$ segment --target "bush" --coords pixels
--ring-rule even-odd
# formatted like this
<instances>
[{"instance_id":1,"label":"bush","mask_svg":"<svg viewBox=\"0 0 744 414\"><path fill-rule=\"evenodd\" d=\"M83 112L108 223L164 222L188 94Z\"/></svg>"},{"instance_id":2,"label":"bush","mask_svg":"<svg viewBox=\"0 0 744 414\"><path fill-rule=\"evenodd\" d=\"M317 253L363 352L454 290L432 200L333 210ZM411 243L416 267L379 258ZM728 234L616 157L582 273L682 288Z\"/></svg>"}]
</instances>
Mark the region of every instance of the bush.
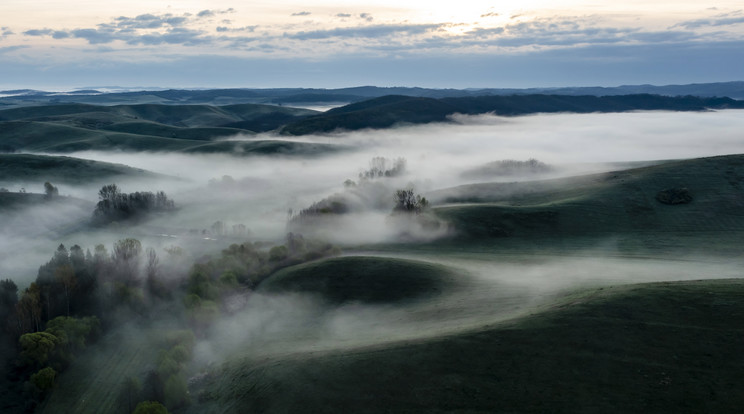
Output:
<instances>
[{"instance_id":1,"label":"bush","mask_svg":"<svg viewBox=\"0 0 744 414\"><path fill-rule=\"evenodd\" d=\"M55 370L50 367L46 367L31 375L30 380L31 383L42 392L45 392L49 390L54 386L54 382L57 374Z\"/></svg>"}]
</instances>

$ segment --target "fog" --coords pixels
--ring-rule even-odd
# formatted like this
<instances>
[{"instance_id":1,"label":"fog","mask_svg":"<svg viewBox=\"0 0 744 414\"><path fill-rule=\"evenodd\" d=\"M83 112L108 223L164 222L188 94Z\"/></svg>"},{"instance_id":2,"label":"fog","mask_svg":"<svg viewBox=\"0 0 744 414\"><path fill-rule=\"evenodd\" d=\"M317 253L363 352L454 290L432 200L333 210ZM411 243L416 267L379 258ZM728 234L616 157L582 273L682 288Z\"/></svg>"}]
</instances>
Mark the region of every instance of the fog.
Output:
<instances>
[{"instance_id":1,"label":"fog","mask_svg":"<svg viewBox=\"0 0 744 414\"><path fill-rule=\"evenodd\" d=\"M197 364L206 365L219 363L227 358L279 356L301 352L317 352L338 349L347 349L454 334L504 322L529 315L542 305L551 303L577 288L603 288L634 283L740 277L741 260L711 260L702 257L669 260L597 257L608 253L588 250L576 252L572 257L542 257L513 260L489 256L463 258L451 253L432 255L392 255L398 257L444 264L455 269L460 279L457 286L427 300L403 305L373 305L354 302L330 308L311 295L289 294L278 295L254 294L238 313L223 318L213 326L209 336L198 342L195 356Z\"/></svg>"},{"instance_id":2,"label":"fog","mask_svg":"<svg viewBox=\"0 0 744 414\"><path fill-rule=\"evenodd\" d=\"M108 152L88 151L68 154L75 157L118 163L166 175L166 179L135 181L125 178L116 181L123 192L164 190L176 203L178 211L141 225L103 231L85 231L85 216L78 206L74 213L64 213L56 207L32 209L4 215L0 233L0 277L12 277L24 284L33 279L39 263L47 259L57 244L62 243L92 247L92 243L112 244L117 238L127 235L137 236L156 246L194 244L185 234L206 235L212 224L220 220L228 227L244 224L252 240L278 241L286 233L289 211L297 212L331 195L348 193L343 184L348 178L357 182L373 157L405 158L408 164L404 175L379 181L375 197L390 206L350 212L343 221L320 231L318 235L332 242L344 244L369 243L394 240L401 232L387 219L393 205L392 196L395 189L410 187L424 195L430 191L478 181L514 181L581 174L618 169L633 162L676 159L737 153L744 153L744 111L728 110L704 112L649 112L606 114L555 114L507 118L488 115L472 116L453 116L451 123L422 125L294 138L265 134L249 137L236 136L229 139L281 139L338 144L352 149L318 157L246 156ZM554 167L549 174L525 176L463 178L463 173L493 161L506 160L527 160L531 157ZM95 204L100 186L99 181L94 185L58 185L61 195L76 197ZM234 241L222 234L218 237L200 237L200 243L214 242L220 245ZM45 232L43 223L55 222L53 231ZM44 187L40 184L23 183L31 190ZM427 240L444 234L439 232L420 237ZM28 229L16 223L30 223ZM40 253L46 244L48 254ZM17 252L30 252L27 257Z\"/></svg>"},{"instance_id":3,"label":"fog","mask_svg":"<svg viewBox=\"0 0 744 414\"><path fill-rule=\"evenodd\" d=\"M609 234L576 242L556 239L556 249L530 245L533 240L519 240L512 249L504 248L511 240L477 246L459 245L456 238L437 245L427 243L453 234L457 230L433 214L394 214L396 190L407 189L425 197L438 190L478 182L515 182L589 174L688 158L744 153L744 111L729 110L692 113L652 112L609 114L555 114L508 118L492 116L453 116L450 123L294 137L265 134L227 138L233 140L284 140L338 145L343 149L320 156L248 156L241 154L140 153L87 151L64 155L127 165L161 175L146 180L123 177L113 180L124 193L164 191L177 209L154 213L146 221L90 226L102 181L94 176L90 184L72 184L49 178L59 189L60 196L22 209L6 209L0 218L0 279L12 278L22 290L38 277L39 266L49 261L60 243L92 250L101 243L110 251L117 240L133 237L158 253L161 288L142 289L141 301L110 308L122 314L106 315L109 321L127 321L126 329L114 327L93 354L107 358L112 347L147 349L128 371L139 375L152 368L164 331L185 329L196 336L191 365L182 371L193 378L211 367L238 357L258 358L374 346L441 336L500 324L529 314L577 289L624 285L630 283L740 277L741 257L711 256L713 248L679 254L647 250L628 254L621 236ZM232 244L262 242L250 245L267 255L272 245L283 244L289 231L339 247L344 254L405 259L445 268L452 280L413 301L375 303L352 300L336 304L314 295L283 291L271 293L257 286L222 281L211 281L218 292L202 298L186 289L195 262L204 265ZM478 168L504 160L524 161L534 159L549 166L538 171L516 170L507 174L471 173ZM383 156L389 166L404 158L405 169L387 170L373 178L363 178ZM28 191L41 192L44 183L14 182L0 176L0 183L13 191L25 186ZM141 325L148 334L139 339L133 330ZM197 305L186 305L187 295L196 297ZM144 258L139 264L139 275L145 274ZM314 214L312 207L334 213Z\"/></svg>"}]
</instances>

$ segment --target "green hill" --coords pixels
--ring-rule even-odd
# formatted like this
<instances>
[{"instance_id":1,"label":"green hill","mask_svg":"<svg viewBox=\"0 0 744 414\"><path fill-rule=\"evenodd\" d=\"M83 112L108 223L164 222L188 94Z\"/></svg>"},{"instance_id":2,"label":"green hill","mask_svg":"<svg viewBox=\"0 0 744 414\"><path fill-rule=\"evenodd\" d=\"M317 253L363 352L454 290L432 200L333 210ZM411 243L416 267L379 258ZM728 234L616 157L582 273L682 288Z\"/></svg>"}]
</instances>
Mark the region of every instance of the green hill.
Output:
<instances>
[{"instance_id":1,"label":"green hill","mask_svg":"<svg viewBox=\"0 0 744 414\"><path fill-rule=\"evenodd\" d=\"M276 273L260 285L260 291L276 293L283 292L301 292L315 294L332 303L354 302L385 303L393 303L435 295L453 283L457 276L452 271L442 266L424 262L388 258L355 256L330 259L289 268Z\"/></svg>"},{"instance_id":2,"label":"green hill","mask_svg":"<svg viewBox=\"0 0 744 414\"><path fill-rule=\"evenodd\" d=\"M593 290L567 296L529 317L467 333L438 338L384 346L258 359L230 360L191 391L197 401L188 413L289 412L423 413L460 412L559 413L699 412L738 413L744 403L744 354L740 352L744 321L744 282L736 280L644 284Z\"/></svg>"},{"instance_id":3,"label":"green hill","mask_svg":"<svg viewBox=\"0 0 744 414\"><path fill-rule=\"evenodd\" d=\"M282 133L294 135L329 132L336 130L357 130L367 128L386 128L397 124L443 122L447 120L448 115L456 113L472 115L490 113L503 116L513 116L537 113L547 113L568 112L575 113L618 112L642 110L700 111L708 109L744 108L744 102L726 98L673 97L644 94L635 95L603 96L537 95L482 96L435 98L400 96L387 96L354 103L290 123L281 129Z\"/></svg>"},{"instance_id":4,"label":"green hill","mask_svg":"<svg viewBox=\"0 0 744 414\"><path fill-rule=\"evenodd\" d=\"M0 154L0 182L25 182L32 181L39 182L50 181L55 184L62 183L89 183L93 181L107 181L114 177L149 178L158 178L159 174L133 168L123 165L63 156L52 156L28 154Z\"/></svg>"},{"instance_id":5,"label":"green hill","mask_svg":"<svg viewBox=\"0 0 744 414\"><path fill-rule=\"evenodd\" d=\"M438 216L452 224L460 239L527 238L570 238L578 236L603 236L633 234L672 240L677 235L694 233L700 235L717 233L722 236L741 234L744 230L744 154L670 162L653 166L600 174L562 179L519 183L490 183L469 185L434 192L427 195L434 203L445 204L435 209ZM665 204L656 199L660 191L674 188L685 189L693 197L690 203L676 205ZM722 243L722 248L729 251L734 247Z\"/></svg>"},{"instance_id":6,"label":"green hill","mask_svg":"<svg viewBox=\"0 0 744 414\"><path fill-rule=\"evenodd\" d=\"M53 105L21 107L0 111L0 152L34 151L57 152L68 152L84 150L178 151L199 147L190 151L218 152L231 150L233 145L218 144L205 146L205 142L211 143L217 139L241 134L246 135L273 130L288 122L317 113L309 110L268 105L248 104L222 106L198 105L159 105L153 104L102 106L79 104ZM305 145L298 143L284 145L294 147L292 152L303 153ZM323 149L316 147L307 151L316 152ZM259 153L269 153L264 145L264 151ZM284 147L282 153L288 153Z\"/></svg>"}]
</instances>

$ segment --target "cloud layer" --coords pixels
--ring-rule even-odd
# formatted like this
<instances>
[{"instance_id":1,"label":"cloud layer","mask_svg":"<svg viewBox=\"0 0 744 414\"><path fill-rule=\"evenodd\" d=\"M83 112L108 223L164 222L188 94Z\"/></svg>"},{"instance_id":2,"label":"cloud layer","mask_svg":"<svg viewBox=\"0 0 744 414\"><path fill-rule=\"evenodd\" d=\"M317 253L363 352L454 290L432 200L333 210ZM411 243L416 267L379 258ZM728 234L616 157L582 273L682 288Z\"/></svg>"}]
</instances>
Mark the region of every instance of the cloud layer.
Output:
<instances>
[{"instance_id":1,"label":"cloud layer","mask_svg":"<svg viewBox=\"0 0 744 414\"><path fill-rule=\"evenodd\" d=\"M644 71L650 72L659 67L673 75L676 71L664 57L684 51L690 53L687 62L699 60L711 50L729 49L744 41L744 11L709 10L700 18L650 24L648 15L620 16L612 14L550 15L533 13L503 14L492 8L478 13L469 21L442 20L425 22L418 20L379 18L369 12L340 10L320 12L310 8L286 12L282 20L248 19L238 8L197 10L184 13L146 13L113 17L103 22L75 27L53 27L49 25L25 28L0 27L0 55L4 56L3 64L32 65L34 61L44 61L46 70L52 67L71 67L72 61L88 63L105 53L107 61L125 62L135 60L145 62L185 62L199 57L233 59L271 67L270 61L285 60L297 63L336 62L351 59L362 61L373 59L379 67L383 59L409 66L420 60L434 59L446 66L453 55L465 61L491 62L496 61L521 62L556 58L555 65L561 67L562 56L581 57L576 66L589 65L596 71L601 70L608 59L625 64L648 62ZM731 80L736 78L735 72L720 69L739 63L740 59L721 53L726 59L709 67L712 79ZM567 72L555 71L556 80L534 83L529 86L550 85L562 76L562 85L576 68ZM401 79L393 76L387 84L400 84ZM644 73L636 72L638 80L643 80ZM468 86L497 86L481 83Z\"/></svg>"}]
</instances>

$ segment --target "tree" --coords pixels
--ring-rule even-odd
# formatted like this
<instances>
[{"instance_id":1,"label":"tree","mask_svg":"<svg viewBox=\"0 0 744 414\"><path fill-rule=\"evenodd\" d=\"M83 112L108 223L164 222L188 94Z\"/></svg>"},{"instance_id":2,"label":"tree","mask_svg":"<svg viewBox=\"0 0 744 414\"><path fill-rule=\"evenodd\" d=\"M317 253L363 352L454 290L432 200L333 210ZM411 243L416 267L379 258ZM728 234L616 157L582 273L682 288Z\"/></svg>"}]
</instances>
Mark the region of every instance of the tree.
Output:
<instances>
[{"instance_id":1,"label":"tree","mask_svg":"<svg viewBox=\"0 0 744 414\"><path fill-rule=\"evenodd\" d=\"M119 189L116 184L111 184L105 185L99 190L99 201L107 201L113 204L113 203L121 193Z\"/></svg>"},{"instance_id":2,"label":"tree","mask_svg":"<svg viewBox=\"0 0 744 414\"><path fill-rule=\"evenodd\" d=\"M42 312L41 297L41 291L40 286L36 283L32 283L24 292L16 305L16 313L18 317L19 332L37 331L41 331L41 316Z\"/></svg>"},{"instance_id":3,"label":"tree","mask_svg":"<svg viewBox=\"0 0 744 414\"><path fill-rule=\"evenodd\" d=\"M21 357L28 363L33 365L40 366L44 364L48 361L51 354L55 348L60 342L59 338L52 334L47 332L37 332L20 335L19 344L21 348Z\"/></svg>"},{"instance_id":4,"label":"tree","mask_svg":"<svg viewBox=\"0 0 744 414\"><path fill-rule=\"evenodd\" d=\"M428 206L428 200L420 195L415 194L412 188L400 189L396 191L394 197L395 203L394 212L413 213L419 214L425 210Z\"/></svg>"},{"instance_id":5,"label":"tree","mask_svg":"<svg viewBox=\"0 0 744 414\"><path fill-rule=\"evenodd\" d=\"M50 199L54 197L59 195L59 193L58 188L47 181L47 182L44 183L45 193L45 198Z\"/></svg>"},{"instance_id":6,"label":"tree","mask_svg":"<svg viewBox=\"0 0 744 414\"><path fill-rule=\"evenodd\" d=\"M68 264L58 266L55 272L55 278L63 287L67 308L67 316L71 315L70 314L70 298L72 291L76 288L78 283L75 274L75 272L72 266Z\"/></svg>"},{"instance_id":7,"label":"tree","mask_svg":"<svg viewBox=\"0 0 744 414\"><path fill-rule=\"evenodd\" d=\"M8 325L4 325L3 328L6 329L10 328L10 317L15 309L18 299L17 293L18 291L17 285L10 279L0 280L0 323L8 322Z\"/></svg>"},{"instance_id":8,"label":"tree","mask_svg":"<svg viewBox=\"0 0 744 414\"><path fill-rule=\"evenodd\" d=\"M40 370L34 374L30 378L30 382L35 386L42 392L45 392L49 390L53 387L57 372L49 366Z\"/></svg>"},{"instance_id":9,"label":"tree","mask_svg":"<svg viewBox=\"0 0 744 414\"><path fill-rule=\"evenodd\" d=\"M139 407L137 403L141 399L142 385L140 381L135 377L129 376L123 382L119 396L119 400L122 406L126 407L126 413L132 413L135 409L135 403Z\"/></svg>"},{"instance_id":10,"label":"tree","mask_svg":"<svg viewBox=\"0 0 744 414\"><path fill-rule=\"evenodd\" d=\"M128 287L136 285L138 281L139 271L140 255L142 248L140 241L132 238L128 238L117 241L114 246L112 257L115 272L118 277L118 281Z\"/></svg>"}]
</instances>

